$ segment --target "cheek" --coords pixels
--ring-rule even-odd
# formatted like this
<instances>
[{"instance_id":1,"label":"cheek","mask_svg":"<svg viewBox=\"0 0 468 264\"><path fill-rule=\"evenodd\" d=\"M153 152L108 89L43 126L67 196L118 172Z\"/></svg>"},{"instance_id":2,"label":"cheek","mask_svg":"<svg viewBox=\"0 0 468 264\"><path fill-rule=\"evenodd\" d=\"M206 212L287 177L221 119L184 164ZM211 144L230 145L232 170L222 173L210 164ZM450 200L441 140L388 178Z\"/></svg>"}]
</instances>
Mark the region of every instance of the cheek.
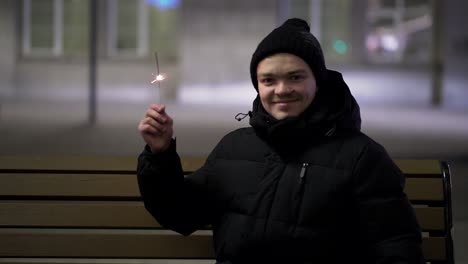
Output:
<instances>
[{"instance_id":1,"label":"cheek","mask_svg":"<svg viewBox=\"0 0 468 264\"><path fill-rule=\"evenodd\" d=\"M304 89L304 93L308 100L312 101L315 97L316 96L317 88L315 84L315 82L307 84Z\"/></svg>"},{"instance_id":2,"label":"cheek","mask_svg":"<svg viewBox=\"0 0 468 264\"><path fill-rule=\"evenodd\" d=\"M262 89L261 91L259 88L259 95L260 99L263 104L267 103L269 100L269 96L270 98L269 92Z\"/></svg>"},{"instance_id":3,"label":"cheek","mask_svg":"<svg viewBox=\"0 0 468 264\"><path fill-rule=\"evenodd\" d=\"M312 101L313 101L314 97L315 99L316 93L315 91L309 91L307 95L307 100Z\"/></svg>"},{"instance_id":4,"label":"cheek","mask_svg":"<svg viewBox=\"0 0 468 264\"><path fill-rule=\"evenodd\" d=\"M316 96L316 90L314 89L304 89L302 94L303 98L303 103L305 108L309 106L315 98Z\"/></svg>"}]
</instances>

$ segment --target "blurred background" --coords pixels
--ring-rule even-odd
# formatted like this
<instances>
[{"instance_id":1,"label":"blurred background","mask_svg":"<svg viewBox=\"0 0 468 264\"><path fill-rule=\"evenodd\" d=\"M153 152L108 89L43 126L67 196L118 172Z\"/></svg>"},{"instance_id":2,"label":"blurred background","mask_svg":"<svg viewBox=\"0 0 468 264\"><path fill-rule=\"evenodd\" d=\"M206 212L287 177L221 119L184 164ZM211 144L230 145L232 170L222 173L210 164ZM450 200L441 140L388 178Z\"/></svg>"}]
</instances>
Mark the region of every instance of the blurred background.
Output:
<instances>
[{"instance_id":1,"label":"blurred background","mask_svg":"<svg viewBox=\"0 0 468 264\"><path fill-rule=\"evenodd\" d=\"M463 0L242 0L231 1L207 0L0 0L0 155L76 154L111 155L137 155L144 145L137 132L137 125L151 102L167 103L168 113L174 117L179 152L183 155L207 155L225 133L239 127L248 126L248 119L238 122L233 117L238 113L248 111L256 94L250 82L249 65L251 56L260 40L274 28L290 17L299 17L309 21L312 32L322 44L328 68L341 71L352 92L360 104L363 118L363 131L382 144L394 158L429 158L449 161L452 169L457 263L468 263L468 254L463 250L468 239L468 212L463 208L468 199L468 77L466 73L468 66L468 2ZM154 52L158 53L160 71L166 78L159 85L150 83L156 70Z\"/></svg>"}]
</instances>

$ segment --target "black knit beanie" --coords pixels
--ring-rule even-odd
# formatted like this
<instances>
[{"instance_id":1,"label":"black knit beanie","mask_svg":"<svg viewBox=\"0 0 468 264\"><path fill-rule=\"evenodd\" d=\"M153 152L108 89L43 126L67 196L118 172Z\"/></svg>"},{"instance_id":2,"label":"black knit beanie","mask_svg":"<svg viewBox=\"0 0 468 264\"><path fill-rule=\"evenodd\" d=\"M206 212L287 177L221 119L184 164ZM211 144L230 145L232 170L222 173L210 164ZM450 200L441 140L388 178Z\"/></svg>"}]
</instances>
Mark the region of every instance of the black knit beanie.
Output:
<instances>
[{"instance_id":1,"label":"black knit beanie","mask_svg":"<svg viewBox=\"0 0 468 264\"><path fill-rule=\"evenodd\" d=\"M252 56L250 67L251 81L258 92L257 67L260 61L269 56L278 53L289 53L298 56L308 64L312 71L316 80L317 85L319 88L326 78L327 71L322 50L319 42L310 32L310 28L306 21L298 18L290 18L279 27L275 29L261 41Z\"/></svg>"}]
</instances>

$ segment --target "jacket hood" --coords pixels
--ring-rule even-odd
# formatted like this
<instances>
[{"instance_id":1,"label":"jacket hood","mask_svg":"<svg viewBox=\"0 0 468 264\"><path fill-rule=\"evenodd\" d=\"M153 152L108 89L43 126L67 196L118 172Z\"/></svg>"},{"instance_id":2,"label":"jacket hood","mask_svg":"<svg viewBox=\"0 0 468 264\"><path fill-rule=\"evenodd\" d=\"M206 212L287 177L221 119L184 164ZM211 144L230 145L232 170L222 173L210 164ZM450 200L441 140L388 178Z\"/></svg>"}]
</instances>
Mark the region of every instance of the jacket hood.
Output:
<instances>
[{"instance_id":1,"label":"jacket hood","mask_svg":"<svg viewBox=\"0 0 468 264\"><path fill-rule=\"evenodd\" d=\"M280 144L285 140L303 140L312 137L318 137L331 136L335 133L342 132L360 131L361 125L360 109L358 104L344 81L341 73L327 69L327 79L321 88L320 86L315 98L308 108L300 115L296 117L288 117L281 120L277 120L267 113L261 104L259 96L255 98L250 118L250 124L255 130L258 135L269 141L277 142L278 139Z\"/></svg>"}]
</instances>

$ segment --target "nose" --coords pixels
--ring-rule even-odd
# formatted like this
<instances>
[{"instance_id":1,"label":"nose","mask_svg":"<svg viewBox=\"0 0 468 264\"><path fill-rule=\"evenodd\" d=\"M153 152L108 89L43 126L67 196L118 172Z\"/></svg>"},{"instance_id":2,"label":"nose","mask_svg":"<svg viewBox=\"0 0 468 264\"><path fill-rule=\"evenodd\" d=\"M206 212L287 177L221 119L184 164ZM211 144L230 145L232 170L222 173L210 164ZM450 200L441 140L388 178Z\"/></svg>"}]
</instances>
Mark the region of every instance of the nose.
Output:
<instances>
[{"instance_id":1,"label":"nose","mask_svg":"<svg viewBox=\"0 0 468 264\"><path fill-rule=\"evenodd\" d=\"M276 87L275 89L275 93L280 96L282 95L286 95L291 93L292 91L292 89L288 83L284 81L280 81Z\"/></svg>"}]
</instances>

